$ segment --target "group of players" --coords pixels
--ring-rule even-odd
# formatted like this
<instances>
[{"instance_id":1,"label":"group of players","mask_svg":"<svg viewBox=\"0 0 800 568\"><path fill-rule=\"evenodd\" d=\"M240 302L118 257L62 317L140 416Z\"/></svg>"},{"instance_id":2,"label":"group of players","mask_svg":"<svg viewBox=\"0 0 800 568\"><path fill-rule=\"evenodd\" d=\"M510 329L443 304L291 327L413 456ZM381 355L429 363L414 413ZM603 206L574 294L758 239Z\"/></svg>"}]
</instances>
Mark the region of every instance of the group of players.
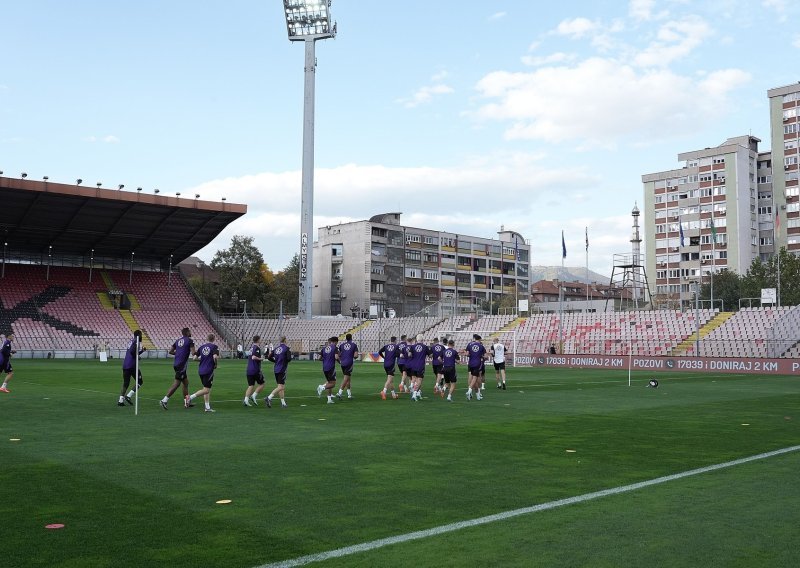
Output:
<instances>
[{"instance_id":1,"label":"group of players","mask_svg":"<svg viewBox=\"0 0 800 568\"><path fill-rule=\"evenodd\" d=\"M498 339L487 352L480 335L476 334L463 351L456 350L452 339L443 344L435 337L430 345L424 344L422 334L410 339L402 334L399 343L394 335L379 351L387 378L381 393L381 398L399 398L394 383L395 373L400 373L399 393L410 393L412 401L419 401L422 397L422 387L425 376L426 362L430 361L435 379L434 392L451 402L457 381L456 365L465 357L469 374L466 398L481 400L485 377L485 362L489 357L494 365L498 389L506 389L505 358L505 347ZM161 407L167 411L170 398L182 386L185 409L192 407L196 398L203 396L205 412L216 412L211 406L211 393L215 371L220 353L213 334L208 335L204 344L196 347L189 328L183 328L181 337L174 342L169 351L173 357L174 381L160 402ZM262 348L260 336L255 335L247 355L248 362L246 370L247 386L243 401L243 406L259 406L258 398L266 385L261 365L264 360L273 362L276 388L262 400L270 408L275 397L279 397L282 407L287 407L285 392L287 370L292 354L285 337L281 337L278 345ZM335 395L340 400L345 396L352 400L351 383L353 365L359 355L358 348L349 332L340 344L338 337L330 337L320 353L325 382L317 387L318 398L327 390L327 404L333 404L337 379L336 366L338 362L344 378ZM126 351L122 366L123 382L117 406L134 405L132 398L143 383L141 369L137 372L139 356L147 349L142 345L142 332L136 329ZM193 394L189 393L187 370L190 359L199 361L198 372L203 387Z\"/></svg>"}]
</instances>

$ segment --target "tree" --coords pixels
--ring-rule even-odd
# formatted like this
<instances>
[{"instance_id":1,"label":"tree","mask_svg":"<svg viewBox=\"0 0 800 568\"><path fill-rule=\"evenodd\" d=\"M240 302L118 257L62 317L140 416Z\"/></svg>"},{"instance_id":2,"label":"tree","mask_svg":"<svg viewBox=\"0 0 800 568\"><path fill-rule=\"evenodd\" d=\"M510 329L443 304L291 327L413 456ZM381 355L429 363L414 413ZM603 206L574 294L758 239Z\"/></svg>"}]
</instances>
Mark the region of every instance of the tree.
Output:
<instances>
[{"instance_id":1,"label":"tree","mask_svg":"<svg viewBox=\"0 0 800 568\"><path fill-rule=\"evenodd\" d=\"M299 298L299 285L300 263L299 255L295 254L288 265L284 270L277 273L274 278L276 305L274 311L278 311L280 301L283 300L283 308L284 312L293 313L297 313Z\"/></svg>"},{"instance_id":2,"label":"tree","mask_svg":"<svg viewBox=\"0 0 800 568\"><path fill-rule=\"evenodd\" d=\"M244 300L251 305L253 310L260 311L264 309L262 299L266 285L262 270L264 263L263 254L253 245L253 237L248 237L237 235L232 238L230 248L217 251L209 265L218 273L221 290L223 305L234 311L239 311L239 303Z\"/></svg>"},{"instance_id":3,"label":"tree","mask_svg":"<svg viewBox=\"0 0 800 568\"><path fill-rule=\"evenodd\" d=\"M714 281L713 279L715 307L717 307L717 300L722 300L722 308L726 311L734 311L738 310L739 302L741 296L742 278L735 271L724 269L714 275ZM701 288L701 298L705 300L710 299L711 287L710 283L706 283Z\"/></svg>"}]
</instances>

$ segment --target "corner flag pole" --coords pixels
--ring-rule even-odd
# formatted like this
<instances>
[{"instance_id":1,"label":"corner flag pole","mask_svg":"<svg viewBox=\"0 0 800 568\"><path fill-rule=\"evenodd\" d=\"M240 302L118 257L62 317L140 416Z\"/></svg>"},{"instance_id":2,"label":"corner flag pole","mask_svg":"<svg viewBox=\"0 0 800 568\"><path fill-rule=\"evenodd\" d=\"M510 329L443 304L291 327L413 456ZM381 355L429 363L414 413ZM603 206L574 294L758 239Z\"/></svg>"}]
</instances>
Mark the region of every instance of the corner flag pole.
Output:
<instances>
[{"instance_id":1,"label":"corner flag pole","mask_svg":"<svg viewBox=\"0 0 800 568\"><path fill-rule=\"evenodd\" d=\"M138 397L139 385L138 381L139 377L139 359L140 343L138 335L136 338L136 360L134 381L135 395L135 415L138 416Z\"/></svg>"}]
</instances>

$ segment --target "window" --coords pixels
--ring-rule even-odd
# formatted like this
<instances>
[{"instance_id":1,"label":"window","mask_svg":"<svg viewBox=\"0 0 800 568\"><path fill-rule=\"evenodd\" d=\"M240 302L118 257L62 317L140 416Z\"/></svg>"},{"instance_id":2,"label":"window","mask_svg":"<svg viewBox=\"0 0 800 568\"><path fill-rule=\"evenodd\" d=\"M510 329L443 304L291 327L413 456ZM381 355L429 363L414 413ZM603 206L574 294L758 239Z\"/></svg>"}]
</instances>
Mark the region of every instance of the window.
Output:
<instances>
[{"instance_id":1,"label":"window","mask_svg":"<svg viewBox=\"0 0 800 568\"><path fill-rule=\"evenodd\" d=\"M791 102L796 100L800 94L800 93L796 92L792 92L794 93L789 93L785 95L783 95L782 100L783 103Z\"/></svg>"},{"instance_id":2,"label":"window","mask_svg":"<svg viewBox=\"0 0 800 568\"><path fill-rule=\"evenodd\" d=\"M439 273L435 271L430 271L424 270L423 273L423 279L428 280L438 281L439 279Z\"/></svg>"},{"instance_id":3,"label":"window","mask_svg":"<svg viewBox=\"0 0 800 568\"><path fill-rule=\"evenodd\" d=\"M783 130L784 134L790 134L797 133L798 131L798 123L792 123L783 126Z\"/></svg>"},{"instance_id":4,"label":"window","mask_svg":"<svg viewBox=\"0 0 800 568\"><path fill-rule=\"evenodd\" d=\"M724 164L725 162L725 158L723 157L715 157L713 158L712 159L712 164Z\"/></svg>"},{"instance_id":5,"label":"window","mask_svg":"<svg viewBox=\"0 0 800 568\"><path fill-rule=\"evenodd\" d=\"M700 175L699 181L702 182L707 182L712 181L712 176L709 172L704 174Z\"/></svg>"},{"instance_id":6,"label":"window","mask_svg":"<svg viewBox=\"0 0 800 568\"><path fill-rule=\"evenodd\" d=\"M370 288L371 292L376 293L383 293L384 291L384 284L383 282L371 281L371 285Z\"/></svg>"},{"instance_id":7,"label":"window","mask_svg":"<svg viewBox=\"0 0 800 568\"><path fill-rule=\"evenodd\" d=\"M794 140L790 140L784 141L784 150L791 150L797 148L797 141L796 139Z\"/></svg>"},{"instance_id":8,"label":"window","mask_svg":"<svg viewBox=\"0 0 800 568\"><path fill-rule=\"evenodd\" d=\"M423 256L424 261L430 263L437 263L438 261L438 254L436 253L432 253L426 252Z\"/></svg>"},{"instance_id":9,"label":"window","mask_svg":"<svg viewBox=\"0 0 800 568\"><path fill-rule=\"evenodd\" d=\"M406 242L409 243L420 243L421 241L421 237L422 236L414 234L408 233L406 235Z\"/></svg>"},{"instance_id":10,"label":"window","mask_svg":"<svg viewBox=\"0 0 800 568\"><path fill-rule=\"evenodd\" d=\"M421 252L418 250L406 250L405 252L405 256L407 260L412 261L420 261L422 257Z\"/></svg>"},{"instance_id":11,"label":"window","mask_svg":"<svg viewBox=\"0 0 800 568\"><path fill-rule=\"evenodd\" d=\"M772 182L772 177L771 175L767 175L765 176L759 176L757 180L757 183L761 184L770 183Z\"/></svg>"},{"instance_id":12,"label":"window","mask_svg":"<svg viewBox=\"0 0 800 568\"><path fill-rule=\"evenodd\" d=\"M759 245L762 246L768 246L773 244L773 242L772 237L761 237L759 240Z\"/></svg>"},{"instance_id":13,"label":"window","mask_svg":"<svg viewBox=\"0 0 800 568\"><path fill-rule=\"evenodd\" d=\"M786 188L785 194L787 197L791 197L800 195L800 188L797 187L799 186L792 186L794 187L790 187Z\"/></svg>"},{"instance_id":14,"label":"window","mask_svg":"<svg viewBox=\"0 0 800 568\"><path fill-rule=\"evenodd\" d=\"M716 186L718 187L714 187L714 191L713 193L715 196L724 195L726 194L726 187L724 186Z\"/></svg>"},{"instance_id":15,"label":"window","mask_svg":"<svg viewBox=\"0 0 800 568\"><path fill-rule=\"evenodd\" d=\"M425 237L424 235L424 244L434 245L438 244L438 239L435 237L426 235Z\"/></svg>"},{"instance_id":16,"label":"window","mask_svg":"<svg viewBox=\"0 0 800 568\"><path fill-rule=\"evenodd\" d=\"M789 212L796 212L800 211L800 202L795 202L791 203L787 203L786 207L786 211Z\"/></svg>"},{"instance_id":17,"label":"window","mask_svg":"<svg viewBox=\"0 0 800 568\"><path fill-rule=\"evenodd\" d=\"M420 270L416 268L406 268L405 273L406 278L420 278Z\"/></svg>"}]
</instances>

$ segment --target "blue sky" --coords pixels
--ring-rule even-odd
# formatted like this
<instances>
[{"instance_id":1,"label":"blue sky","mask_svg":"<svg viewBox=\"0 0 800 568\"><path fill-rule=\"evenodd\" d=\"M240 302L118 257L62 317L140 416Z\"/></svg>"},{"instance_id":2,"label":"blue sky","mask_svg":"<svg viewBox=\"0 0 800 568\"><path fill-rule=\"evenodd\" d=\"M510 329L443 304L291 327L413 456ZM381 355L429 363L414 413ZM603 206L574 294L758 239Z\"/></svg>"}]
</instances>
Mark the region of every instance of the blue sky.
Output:
<instances>
[{"instance_id":1,"label":"blue sky","mask_svg":"<svg viewBox=\"0 0 800 568\"><path fill-rule=\"evenodd\" d=\"M317 43L315 226L362 219L387 211L402 211L404 224L486 237L495 236L501 225L520 232L531 242L533 264L555 265L561 262L561 229L565 230L569 266L584 266L584 227L589 227L589 268L610 275L613 254L630 252L631 207L642 200L641 174L679 167L677 153L720 144L729 137L752 133L769 149L767 89L799 81L796 62L800 53L799 4L785 0L647 0L544 3L519 0L484 2L406 0L402 3L334 0L331 10L338 23L338 38ZM281 0L169 1L30 0L3 3L3 37L0 49L0 171L70 183L75 180L186 195L248 204L249 212L198 255L208 260L236 234L253 236L271 269L282 270L299 247L303 77L303 46L287 40Z\"/></svg>"}]
</instances>

